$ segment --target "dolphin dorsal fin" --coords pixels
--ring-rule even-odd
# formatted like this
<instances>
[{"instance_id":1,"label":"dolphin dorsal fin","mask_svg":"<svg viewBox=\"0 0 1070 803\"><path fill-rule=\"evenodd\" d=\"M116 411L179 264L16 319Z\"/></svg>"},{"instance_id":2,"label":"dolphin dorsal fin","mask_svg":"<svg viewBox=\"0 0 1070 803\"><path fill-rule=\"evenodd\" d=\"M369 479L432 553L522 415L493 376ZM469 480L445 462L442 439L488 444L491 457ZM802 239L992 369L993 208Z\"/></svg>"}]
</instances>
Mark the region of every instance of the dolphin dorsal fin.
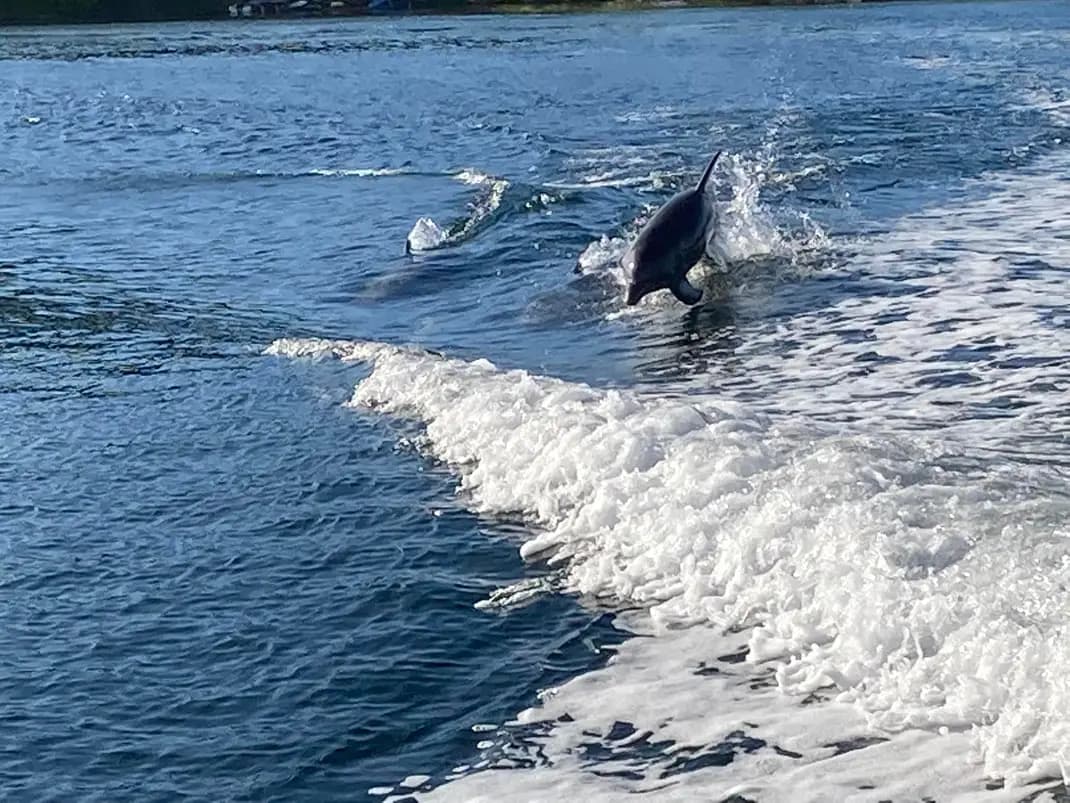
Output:
<instances>
[{"instance_id":1,"label":"dolphin dorsal fin","mask_svg":"<svg viewBox=\"0 0 1070 803\"><path fill-rule=\"evenodd\" d=\"M718 151L709 162L697 185L697 191L702 194L705 190L705 187L712 173L714 167L722 151Z\"/></svg>"}]
</instances>

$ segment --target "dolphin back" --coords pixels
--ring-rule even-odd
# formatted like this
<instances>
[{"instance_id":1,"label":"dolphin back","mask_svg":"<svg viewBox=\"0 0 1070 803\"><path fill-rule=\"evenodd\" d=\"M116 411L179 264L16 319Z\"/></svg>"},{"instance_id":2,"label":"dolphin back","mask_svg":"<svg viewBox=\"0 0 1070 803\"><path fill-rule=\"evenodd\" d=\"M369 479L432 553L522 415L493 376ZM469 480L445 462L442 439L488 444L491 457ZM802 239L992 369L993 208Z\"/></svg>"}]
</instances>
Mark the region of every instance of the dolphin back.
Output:
<instances>
[{"instance_id":1,"label":"dolphin back","mask_svg":"<svg viewBox=\"0 0 1070 803\"><path fill-rule=\"evenodd\" d=\"M711 175L715 165L722 152L718 151L709 162L704 171L700 179L696 188L696 192L705 193L705 187Z\"/></svg>"}]
</instances>

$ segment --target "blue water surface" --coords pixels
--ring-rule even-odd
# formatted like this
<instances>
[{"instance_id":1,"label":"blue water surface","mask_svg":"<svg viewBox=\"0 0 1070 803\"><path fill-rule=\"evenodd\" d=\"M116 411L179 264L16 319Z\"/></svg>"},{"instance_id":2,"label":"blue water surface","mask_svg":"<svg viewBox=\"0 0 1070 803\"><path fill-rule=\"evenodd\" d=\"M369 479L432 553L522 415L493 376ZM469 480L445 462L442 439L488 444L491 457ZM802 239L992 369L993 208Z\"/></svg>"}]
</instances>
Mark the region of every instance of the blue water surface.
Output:
<instances>
[{"instance_id":1,"label":"blue water surface","mask_svg":"<svg viewBox=\"0 0 1070 803\"><path fill-rule=\"evenodd\" d=\"M0 29L0 725L0 785L12 800L344 800L419 772L443 774L477 756L478 724L501 722L536 701L538 692L602 662L621 635L597 605L551 594L502 613L475 609L494 589L547 570L519 560L524 523L478 518L456 501L453 477L405 444L418 430L342 407L365 369L341 363L276 361L260 352L279 336L320 336L404 342L593 384L635 386L696 367L684 358L700 339L727 353L740 326L778 319L868 288L861 277L822 278L819 263L921 208L971 192L969 178L1031 162L1060 147L1067 129L1026 98L1064 70L1070 6L1057 0L1016 2L905 3L798 8L683 9L592 14ZM760 305L718 306L624 326L604 314L619 287L573 271L581 252L694 179L710 154L720 148L802 177L761 185L761 204L789 232L805 213L832 238L810 277L767 287ZM420 216L473 226L449 248L407 256L405 238ZM625 171L636 153L661 176L657 183L592 181L599 171ZM487 206L486 186L457 179L463 169L508 182L498 205Z\"/></svg>"}]
</instances>

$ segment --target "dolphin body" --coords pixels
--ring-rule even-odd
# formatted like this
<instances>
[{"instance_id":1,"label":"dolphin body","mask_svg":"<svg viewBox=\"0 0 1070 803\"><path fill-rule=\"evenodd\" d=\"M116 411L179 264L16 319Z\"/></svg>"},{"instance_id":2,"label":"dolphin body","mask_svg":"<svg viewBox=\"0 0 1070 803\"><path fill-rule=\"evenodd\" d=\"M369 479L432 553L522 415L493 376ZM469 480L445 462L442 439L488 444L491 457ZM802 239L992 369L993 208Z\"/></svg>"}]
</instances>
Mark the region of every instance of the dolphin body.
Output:
<instances>
[{"instance_id":1,"label":"dolphin body","mask_svg":"<svg viewBox=\"0 0 1070 803\"><path fill-rule=\"evenodd\" d=\"M705 251L708 231L714 220L714 207L705 194L705 188L721 152L719 150L709 162L696 187L678 193L659 209L643 228L635 241L622 258L621 266L632 275L625 302L629 305L635 305L646 295L661 289L669 289L676 298L685 304L694 305L701 299L703 292L690 284L685 276L700 259Z\"/></svg>"}]
</instances>

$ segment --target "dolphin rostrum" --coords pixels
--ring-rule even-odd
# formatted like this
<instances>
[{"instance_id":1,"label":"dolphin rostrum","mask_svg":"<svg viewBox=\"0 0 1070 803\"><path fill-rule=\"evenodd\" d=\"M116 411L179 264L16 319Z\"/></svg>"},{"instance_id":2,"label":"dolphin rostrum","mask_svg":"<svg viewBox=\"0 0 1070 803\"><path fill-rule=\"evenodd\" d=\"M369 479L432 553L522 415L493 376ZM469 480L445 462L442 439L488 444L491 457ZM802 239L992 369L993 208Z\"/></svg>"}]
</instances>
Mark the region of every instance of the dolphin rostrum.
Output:
<instances>
[{"instance_id":1,"label":"dolphin rostrum","mask_svg":"<svg viewBox=\"0 0 1070 803\"><path fill-rule=\"evenodd\" d=\"M660 208L654 216L648 221L622 259L622 267L631 274L626 300L627 305L635 305L647 294L662 289L669 289L678 300L689 305L696 304L702 298L702 291L692 286L686 278L688 272L701 258L705 250L709 230L714 221L714 206L705 193L706 186L721 152L719 150L709 162L696 187L679 192Z\"/></svg>"}]
</instances>

